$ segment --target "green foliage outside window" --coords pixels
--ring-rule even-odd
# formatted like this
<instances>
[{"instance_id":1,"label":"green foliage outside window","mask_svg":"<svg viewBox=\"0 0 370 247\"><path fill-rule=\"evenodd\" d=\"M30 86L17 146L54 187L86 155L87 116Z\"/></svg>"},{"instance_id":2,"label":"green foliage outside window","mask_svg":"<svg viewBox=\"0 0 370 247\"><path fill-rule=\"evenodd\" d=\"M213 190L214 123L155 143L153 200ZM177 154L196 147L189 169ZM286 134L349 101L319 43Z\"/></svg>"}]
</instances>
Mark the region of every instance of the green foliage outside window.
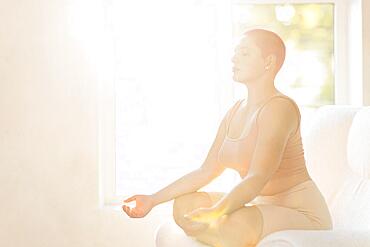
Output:
<instances>
[{"instance_id":1,"label":"green foliage outside window","mask_svg":"<svg viewBox=\"0 0 370 247\"><path fill-rule=\"evenodd\" d=\"M251 28L267 28L279 34L287 44L287 53L284 65L278 75L275 85L290 93L298 102L305 106L314 108L328 104L334 104L334 22L334 4L285 4L281 5L275 4L252 4L234 3L232 8L233 24L233 38L239 38L245 30Z\"/></svg>"}]
</instances>

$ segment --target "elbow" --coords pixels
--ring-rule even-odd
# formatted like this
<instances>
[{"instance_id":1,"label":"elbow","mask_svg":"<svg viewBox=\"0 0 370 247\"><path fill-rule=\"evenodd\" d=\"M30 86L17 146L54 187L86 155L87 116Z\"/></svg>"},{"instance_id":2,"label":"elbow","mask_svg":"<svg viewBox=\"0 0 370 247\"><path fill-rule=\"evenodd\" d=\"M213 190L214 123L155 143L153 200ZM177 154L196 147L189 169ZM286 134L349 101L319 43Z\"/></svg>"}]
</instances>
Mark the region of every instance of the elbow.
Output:
<instances>
[{"instance_id":1,"label":"elbow","mask_svg":"<svg viewBox=\"0 0 370 247\"><path fill-rule=\"evenodd\" d=\"M262 169L251 170L244 179L251 179L257 181L258 181L261 183L267 183L267 181L269 181L272 176L274 172L272 170Z\"/></svg>"},{"instance_id":2,"label":"elbow","mask_svg":"<svg viewBox=\"0 0 370 247\"><path fill-rule=\"evenodd\" d=\"M206 169L202 169L201 167L200 172L202 173L202 177L207 181L205 182L209 182L213 180L217 177L222 173L222 171Z\"/></svg>"},{"instance_id":3,"label":"elbow","mask_svg":"<svg viewBox=\"0 0 370 247\"><path fill-rule=\"evenodd\" d=\"M253 188L254 191L258 191L262 190L266 183L268 182L269 178L265 176L263 176L259 174L253 174L249 175L246 175L248 176L244 178L245 182L249 185L247 186Z\"/></svg>"},{"instance_id":4,"label":"elbow","mask_svg":"<svg viewBox=\"0 0 370 247\"><path fill-rule=\"evenodd\" d=\"M199 171L201 173L201 177L208 181L208 180L212 180L213 175L212 171L208 169L200 168Z\"/></svg>"}]
</instances>

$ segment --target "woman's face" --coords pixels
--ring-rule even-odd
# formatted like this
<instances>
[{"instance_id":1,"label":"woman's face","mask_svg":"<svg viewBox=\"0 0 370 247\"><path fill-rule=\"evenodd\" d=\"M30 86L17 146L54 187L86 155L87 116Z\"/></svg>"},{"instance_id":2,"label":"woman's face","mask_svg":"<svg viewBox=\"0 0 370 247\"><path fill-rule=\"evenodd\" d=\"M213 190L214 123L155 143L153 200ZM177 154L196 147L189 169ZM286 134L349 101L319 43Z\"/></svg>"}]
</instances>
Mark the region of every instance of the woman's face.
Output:
<instances>
[{"instance_id":1,"label":"woman's face","mask_svg":"<svg viewBox=\"0 0 370 247\"><path fill-rule=\"evenodd\" d=\"M254 80L262 76L266 72L265 65L266 67L266 62L262 55L261 51L259 47L255 45L254 41L246 36L241 39L241 41L237 46L234 51L235 53L232 59L233 65L233 80L241 82L249 82Z\"/></svg>"}]
</instances>

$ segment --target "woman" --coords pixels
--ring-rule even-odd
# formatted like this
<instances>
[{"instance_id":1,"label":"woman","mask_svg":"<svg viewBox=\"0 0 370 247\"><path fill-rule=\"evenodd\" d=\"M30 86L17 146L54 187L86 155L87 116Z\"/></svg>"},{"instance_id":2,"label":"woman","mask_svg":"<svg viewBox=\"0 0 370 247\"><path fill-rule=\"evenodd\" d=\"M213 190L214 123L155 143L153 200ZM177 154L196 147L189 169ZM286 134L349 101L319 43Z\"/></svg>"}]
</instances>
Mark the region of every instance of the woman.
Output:
<instances>
[{"instance_id":1,"label":"woman","mask_svg":"<svg viewBox=\"0 0 370 247\"><path fill-rule=\"evenodd\" d=\"M204 162L200 168L184 176L153 195L138 195L128 198L125 202L136 200L136 207L132 209L123 204L123 210L131 217L143 217L156 205L174 199L173 217L175 221L186 233L199 241L212 246L233 247L255 246L266 235L277 231L291 229L332 229L332 220L324 198L307 171L300 130L301 115L298 107L294 101L277 90L274 85L274 79L284 62L285 56L285 45L279 36L273 32L262 29L253 29L244 33L232 59L234 72L233 79L247 86L248 100L238 100L227 112L220 124L216 137ZM237 170L243 180L228 193L204 192L197 191L222 173L226 167Z\"/></svg>"}]
</instances>

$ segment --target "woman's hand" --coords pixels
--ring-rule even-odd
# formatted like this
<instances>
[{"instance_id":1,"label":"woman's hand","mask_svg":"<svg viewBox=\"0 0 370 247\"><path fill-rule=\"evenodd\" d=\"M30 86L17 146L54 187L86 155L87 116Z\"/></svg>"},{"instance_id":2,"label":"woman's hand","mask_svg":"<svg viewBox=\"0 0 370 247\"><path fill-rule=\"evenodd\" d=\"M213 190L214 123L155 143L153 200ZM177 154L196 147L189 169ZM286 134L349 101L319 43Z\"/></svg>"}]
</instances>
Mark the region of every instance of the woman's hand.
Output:
<instances>
[{"instance_id":1,"label":"woman's hand","mask_svg":"<svg viewBox=\"0 0 370 247\"><path fill-rule=\"evenodd\" d=\"M136 201L136 206L133 208L128 207L130 206L124 205L122 207L123 210L129 217L134 218L141 218L147 215L155 205L153 198L151 195L144 195L138 194L140 195L135 195L128 198L123 201L127 203L127 202Z\"/></svg>"},{"instance_id":2,"label":"woman's hand","mask_svg":"<svg viewBox=\"0 0 370 247\"><path fill-rule=\"evenodd\" d=\"M184 217L184 219L183 219L186 223L187 224L183 224L182 227L183 231L189 236L194 236L200 233L210 227L210 225L209 223L197 222Z\"/></svg>"},{"instance_id":3,"label":"woman's hand","mask_svg":"<svg viewBox=\"0 0 370 247\"><path fill-rule=\"evenodd\" d=\"M187 219L190 220L197 222L208 223L209 223L216 220L222 216L223 214L217 207L211 206L213 207L205 208L204 207L198 208L183 216Z\"/></svg>"}]
</instances>

